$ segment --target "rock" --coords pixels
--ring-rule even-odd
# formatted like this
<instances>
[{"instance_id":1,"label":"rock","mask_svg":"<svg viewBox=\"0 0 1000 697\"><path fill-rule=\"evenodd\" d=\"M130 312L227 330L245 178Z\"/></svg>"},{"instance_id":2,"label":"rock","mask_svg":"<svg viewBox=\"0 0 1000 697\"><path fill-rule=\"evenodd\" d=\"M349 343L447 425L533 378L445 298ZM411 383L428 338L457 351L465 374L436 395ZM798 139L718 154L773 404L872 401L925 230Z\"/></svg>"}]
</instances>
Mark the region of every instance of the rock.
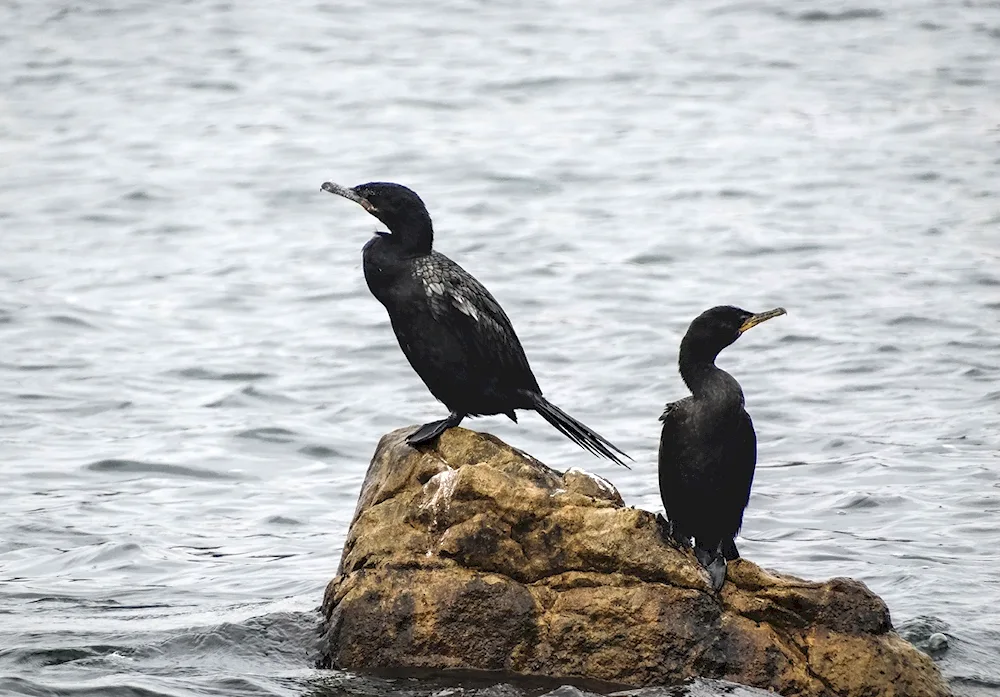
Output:
<instances>
[{"instance_id":1,"label":"rock","mask_svg":"<svg viewBox=\"0 0 1000 697\"><path fill-rule=\"evenodd\" d=\"M949 641L946 635L942 633L936 633L928 637L927 645L928 651L932 656L946 651L949 645Z\"/></svg>"},{"instance_id":2,"label":"rock","mask_svg":"<svg viewBox=\"0 0 1000 697\"><path fill-rule=\"evenodd\" d=\"M727 580L720 593L712 593L707 575L690 553L665 543L654 514L625 506L618 492L606 481L575 469L563 475L491 436L453 427L433 447L419 452L404 444L409 427L383 436L367 473L336 577L329 583L324 600L326 664L345 669L402 668L457 668L596 680L628 686L668 685L696 677L725 680L791 695L933 697L951 694L932 660L894 633L886 604L859 582L841 577L820 583L769 572L742 558L730 563Z\"/></svg>"},{"instance_id":3,"label":"rock","mask_svg":"<svg viewBox=\"0 0 1000 697\"><path fill-rule=\"evenodd\" d=\"M605 697L773 697L775 693L739 685L733 682L698 678L676 687L651 687L635 688L610 694ZM542 697L598 697L597 693L591 693L579 691L579 695L564 694L560 695L558 688Z\"/></svg>"}]
</instances>

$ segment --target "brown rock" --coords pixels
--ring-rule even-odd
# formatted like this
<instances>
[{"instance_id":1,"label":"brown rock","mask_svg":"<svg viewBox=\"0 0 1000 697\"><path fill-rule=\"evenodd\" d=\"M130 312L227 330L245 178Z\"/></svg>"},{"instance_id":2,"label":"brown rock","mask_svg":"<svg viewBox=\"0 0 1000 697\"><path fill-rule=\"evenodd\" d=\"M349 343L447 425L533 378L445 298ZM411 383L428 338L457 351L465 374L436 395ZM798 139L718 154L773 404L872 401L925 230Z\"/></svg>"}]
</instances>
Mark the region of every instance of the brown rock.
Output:
<instances>
[{"instance_id":1,"label":"brown rock","mask_svg":"<svg viewBox=\"0 0 1000 697\"><path fill-rule=\"evenodd\" d=\"M405 445L406 428L383 436L372 460L345 545L338 575L328 586L324 601L327 663L342 668L455 668L493 670L567 678L585 678L632 686L664 685L696 677L723 679L789 695L826 696L938 697L950 694L932 660L894 633L886 605L860 582L841 578L819 583L765 571L748 560L732 561L721 594L712 593L707 576L691 554L665 543L652 513L627 507L609 483L575 469L562 475L491 436L455 427L444 434L434 448L419 452Z\"/></svg>"}]
</instances>

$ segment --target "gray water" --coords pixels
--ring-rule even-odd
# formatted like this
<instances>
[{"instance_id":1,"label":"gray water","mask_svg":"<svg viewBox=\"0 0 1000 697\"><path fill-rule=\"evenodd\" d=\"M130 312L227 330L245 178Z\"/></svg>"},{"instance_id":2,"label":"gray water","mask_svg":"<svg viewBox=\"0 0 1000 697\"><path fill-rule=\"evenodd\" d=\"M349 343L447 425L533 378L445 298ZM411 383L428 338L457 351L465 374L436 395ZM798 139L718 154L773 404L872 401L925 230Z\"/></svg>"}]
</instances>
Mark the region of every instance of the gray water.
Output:
<instances>
[{"instance_id":1,"label":"gray water","mask_svg":"<svg viewBox=\"0 0 1000 697\"><path fill-rule=\"evenodd\" d=\"M529 688L366 677L315 669L318 603L335 569L367 461L383 432L445 415L405 363L381 307L364 288L359 255L376 222L357 206L319 191L320 182L399 181L420 192L435 219L438 246L485 283L510 314L547 397L634 455L632 472L586 455L533 414L470 421L561 469L579 465L613 480L629 504L659 511L655 454L661 405L686 394L675 368L678 342L690 319L709 306L730 302L757 311L782 304L790 313L747 334L719 360L742 382L760 441L759 466L740 546L744 556L768 567L817 579L843 574L861 579L888 602L897 628L918 645L942 631L950 646L934 655L959 694L1000 694L1000 384L1000 3L944 0L874 5L827 2L514 2L211 2L5 0L0 3L0 473L0 694L50 695L529 695Z\"/></svg>"}]
</instances>

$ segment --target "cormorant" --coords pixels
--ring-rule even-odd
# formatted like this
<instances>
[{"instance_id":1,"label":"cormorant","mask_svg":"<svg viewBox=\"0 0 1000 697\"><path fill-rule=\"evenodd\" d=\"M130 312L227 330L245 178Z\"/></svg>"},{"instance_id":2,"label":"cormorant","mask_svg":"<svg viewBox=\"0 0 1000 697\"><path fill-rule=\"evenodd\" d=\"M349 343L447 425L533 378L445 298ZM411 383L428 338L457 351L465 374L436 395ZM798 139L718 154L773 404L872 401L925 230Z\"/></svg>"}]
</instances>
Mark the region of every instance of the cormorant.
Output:
<instances>
[{"instance_id":1,"label":"cormorant","mask_svg":"<svg viewBox=\"0 0 1000 697\"><path fill-rule=\"evenodd\" d=\"M630 457L616 446L545 399L508 317L490 293L470 274L446 256L432 250L433 232L431 217L419 196L408 188L395 183L373 182L349 188L325 181L320 189L356 202L388 227L388 232L379 231L363 246L363 270L369 290L385 307L398 342L409 363L435 398L442 402L451 412L447 418L423 425L406 439L411 446L429 442L468 416L504 414L516 423L515 409L534 410L559 431L582 448L627 467L617 454Z\"/></svg>"},{"instance_id":2,"label":"cormorant","mask_svg":"<svg viewBox=\"0 0 1000 697\"><path fill-rule=\"evenodd\" d=\"M674 539L687 546L693 536L696 558L708 570L714 590L722 588L726 573L726 561L740 557L735 542L749 498L756 464L756 436L751 418L744 408L744 395L738 382L729 374L715 365L715 359L722 350L733 343L747 330L765 321L787 313L782 307L756 314L731 306L716 306L704 312L692 321L680 345L678 370L693 395L667 405L660 419L663 423L658 459L660 493Z\"/></svg>"}]
</instances>

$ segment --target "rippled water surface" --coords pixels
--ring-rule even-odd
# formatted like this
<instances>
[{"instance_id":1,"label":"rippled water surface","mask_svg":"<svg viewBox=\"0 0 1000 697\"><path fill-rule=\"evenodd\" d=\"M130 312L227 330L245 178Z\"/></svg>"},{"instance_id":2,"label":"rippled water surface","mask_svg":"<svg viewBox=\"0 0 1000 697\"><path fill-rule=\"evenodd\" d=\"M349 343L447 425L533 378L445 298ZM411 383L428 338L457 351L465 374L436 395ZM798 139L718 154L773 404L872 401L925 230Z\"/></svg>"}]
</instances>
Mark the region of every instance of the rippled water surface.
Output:
<instances>
[{"instance_id":1,"label":"rippled water surface","mask_svg":"<svg viewBox=\"0 0 1000 697\"><path fill-rule=\"evenodd\" d=\"M321 181L399 180L422 194L436 222L438 247L483 280L511 315L547 397L628 450L638 460L631 473L588 456L533 414L471 421L561 469L580 465L612 479L630 504L656 510L655 453L661 404L686 394L675 368L678 341L691 318L712 304L735 303L756 311L782 304L790 313L749 333L719 361L742 382L760 439L760 462L740 551L760 564L809 577L855 576L888 600L896 626L919 645L934 631L949 637L939 663L961 694L1000 694L1000 458L1000 4L983 1L923 0L876 7L829 2L476 1L189 2L8 0L0 3L0 460L0 694L145 695L466 694L523 695L528 688L383 682L313 668L321 590L333 574L367 462L381 433L444 415L398 350L383 310L363 286L359 251L376 223L361 208L318 191Z\"/></svg>"}]
</instances>

